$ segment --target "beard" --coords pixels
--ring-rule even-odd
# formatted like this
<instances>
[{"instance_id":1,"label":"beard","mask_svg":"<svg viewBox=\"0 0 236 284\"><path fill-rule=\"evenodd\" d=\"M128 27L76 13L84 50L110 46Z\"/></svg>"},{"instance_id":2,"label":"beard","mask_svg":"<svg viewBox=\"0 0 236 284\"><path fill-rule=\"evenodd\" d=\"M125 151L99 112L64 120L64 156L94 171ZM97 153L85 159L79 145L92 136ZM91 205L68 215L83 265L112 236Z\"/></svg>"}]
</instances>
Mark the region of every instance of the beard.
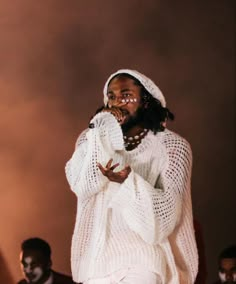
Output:
<instances>
[{"instance_id":1,"label":"beard","mask_svg":"<svg viewBox=\"0 0 236 284\"><path fill-rule=\"evenodd\" d=\"M129 119L123 124L121 126L123 133L125 133L127 132L135 126L139 125L143 125L145 120L145 117L146 109L141 106L142 107L139 107L134 115L129 117Z\"/></svg>"}]
</instances>

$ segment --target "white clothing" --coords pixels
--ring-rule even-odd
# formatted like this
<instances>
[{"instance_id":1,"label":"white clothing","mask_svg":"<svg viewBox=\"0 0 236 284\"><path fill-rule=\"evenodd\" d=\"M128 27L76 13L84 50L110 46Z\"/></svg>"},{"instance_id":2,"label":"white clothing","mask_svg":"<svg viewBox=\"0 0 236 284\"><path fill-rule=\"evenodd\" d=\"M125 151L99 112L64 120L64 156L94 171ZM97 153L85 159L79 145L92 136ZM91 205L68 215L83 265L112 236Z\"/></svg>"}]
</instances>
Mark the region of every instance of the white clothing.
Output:
<instances>
[{"instance_id":1,"label":"white clothing","mask_svg":"<svg viewBox=\"0 0 236 284\"><path fill-rule=\"evenodd\" d=\"M91 279L83 283L84 284L145 284L163 284L160 279L160 277L156 274L152 272L143 269L143 268L137 267L139 268L128 268L119 270L115 272L114 272L108 276L101 278Z\"/></svg>"},{"instance_id":2,"label":"white clothing","mask_svg":"<svg viewBox=\"0 0 236 284\"><path fill-rule=\"evenodd\" d=\"M104 105L106 105L108 101L107 92L108 86L113 77L119 74L125 73L130 75L137 79L151 95L155 98L160 101L161 105L164 107L166 107L166 102L165 98L163 94L157 85L149 78L139 72L135 70L127 69L121 69L112 74L110 76L107 80L104 86L103 92L104 96Z\"/></svg>"},{"instance_id":3,"label":"white clothing","mask_svg":"<svg viewBox=\"0 0 236 284\"><path fill-rule=\"evenodd\" d=\"M48 279L44 284L53 284L53 274L51 271L49 278Z\"/></svg>"},{"instance_id":4,"label":"white clothing","mask_svg":"<svg viewBox=\"0 0 236 284\"><path fill-rule=\"evenodd\" d=\"M71 188L78 198L76 222L72 240L71 255L72 274L75 282L84 282L91 278L102 278L118 270L130 267L142 266L147 270L160 275L163 284L193 284L197 273L198 265L198 257L193 226L191 197L190 186L191 178L192 156L190 147L187 141L178 135L168 130L154 134L151 130L136 148L130 151L125 151L122 131L114 116L106 112L102 112L95 115L91 122L94 127L83 132L78 139L75 152L66 165L66 175ZM111 157L114 163L120 163L118 170L123 169L126 164L130 165L132 170L126 180L121 184L109 181L98 168L96 163L106 164Z\"/></svg>"}]
</instances>

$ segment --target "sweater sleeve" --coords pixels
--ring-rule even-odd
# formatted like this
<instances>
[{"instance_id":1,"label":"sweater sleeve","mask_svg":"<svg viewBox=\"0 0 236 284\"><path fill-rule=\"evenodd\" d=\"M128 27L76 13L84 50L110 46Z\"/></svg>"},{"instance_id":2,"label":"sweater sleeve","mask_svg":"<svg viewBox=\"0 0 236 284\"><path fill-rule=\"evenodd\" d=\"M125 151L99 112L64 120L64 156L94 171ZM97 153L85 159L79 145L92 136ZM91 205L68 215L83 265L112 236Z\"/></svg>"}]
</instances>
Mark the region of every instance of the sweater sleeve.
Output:
<instances>
[{"instance_id":1,"label":"sweater sleeve","mask_svg":"<svg viewBox=\"0 0 236 284\"><path fill-rule=\"evenodd\" d=\"M98 113L90 122L90 129L82 133L77 142L76 148L71 158L67 163L65 168L66 176L72 190L80 199L80 200L88 198L102 190L108 181L106 177L102 175L101 171L97 168L97 162L104 164L106 164L116 150L121 150L124 146L122 131L114 116L106 112Z\"/></svg>"},{"instance_id":2,"label":"sweater sleeve","mask_svg":"<svg viewBox=\"0 0 236 284\"><path fill-rule=\"evenodd\" d=\"M109 206L115 210L119 210L129 227L143 238L144 241L151 244L159 243L165 240L173 231L180 220L182 208L182 199L186 191L190 188L190 184L192 161L192 154L189 144L183 139L179 137L174 137L175 141L170 142L166 141L166 153L167 155L165 164L159 176L155 187L146 181L138 174L132 170L128 177L120 187L118 192L111 202Z\"/></svg>"}]
</instances>

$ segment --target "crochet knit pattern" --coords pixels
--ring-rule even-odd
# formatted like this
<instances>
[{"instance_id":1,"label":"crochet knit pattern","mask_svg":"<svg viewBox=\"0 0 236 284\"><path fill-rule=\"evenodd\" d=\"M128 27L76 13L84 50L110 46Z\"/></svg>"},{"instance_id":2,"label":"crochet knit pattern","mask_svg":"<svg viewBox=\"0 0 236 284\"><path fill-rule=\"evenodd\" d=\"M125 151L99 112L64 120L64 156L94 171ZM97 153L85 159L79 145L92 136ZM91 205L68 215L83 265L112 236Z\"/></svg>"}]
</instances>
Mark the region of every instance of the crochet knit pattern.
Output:
<instances>
[{"instance_id":1,"label":"crochet knit pattern","mask_svg":"<svg viewBox=\"0 0 236 284\"><path fill-rule=\"evenodd\" d=\"M103 277L122 268L141 266L159 274L164 284L193 284L197 273L198 263L197 251L193 226L190 185L191 179L192 155L190 147L187 141L173 132L168 130L154 134L151 130L136 148L130 151L125 151L122 131L114 116L106 112L100 112L91 121L95 128L85 130L78 138L75 151L66 165L66 176L72 190L78 198L76 222L72 240L71 257L72 273L74 281L83 282L91 278ZM113 157L113 162L120 164L117 170L123 169L126 165L130 165L132 170L127 179L121 184L109 181L97 167L97 161L104 165Z\"/></svg>"}]
</instances>

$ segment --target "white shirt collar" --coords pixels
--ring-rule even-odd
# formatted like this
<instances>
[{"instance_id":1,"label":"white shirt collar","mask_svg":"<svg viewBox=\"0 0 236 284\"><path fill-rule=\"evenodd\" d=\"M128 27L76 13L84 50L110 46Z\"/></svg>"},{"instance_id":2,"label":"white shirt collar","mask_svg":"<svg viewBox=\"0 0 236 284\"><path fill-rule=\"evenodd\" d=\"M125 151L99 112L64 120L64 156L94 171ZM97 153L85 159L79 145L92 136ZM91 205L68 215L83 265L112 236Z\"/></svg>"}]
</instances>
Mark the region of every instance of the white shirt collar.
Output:
<instances>
[{"instance_id":1,"label":"white shirt collar","mask_svg":"<svg viewBox=\"0 0 236 284\"><path fill-rule=\"evenodd\" d=\"M49 278L46 280L47 281L43 283L45 284L53 284L53 274L51 271Z\"/></svg>"}]
</instances>

